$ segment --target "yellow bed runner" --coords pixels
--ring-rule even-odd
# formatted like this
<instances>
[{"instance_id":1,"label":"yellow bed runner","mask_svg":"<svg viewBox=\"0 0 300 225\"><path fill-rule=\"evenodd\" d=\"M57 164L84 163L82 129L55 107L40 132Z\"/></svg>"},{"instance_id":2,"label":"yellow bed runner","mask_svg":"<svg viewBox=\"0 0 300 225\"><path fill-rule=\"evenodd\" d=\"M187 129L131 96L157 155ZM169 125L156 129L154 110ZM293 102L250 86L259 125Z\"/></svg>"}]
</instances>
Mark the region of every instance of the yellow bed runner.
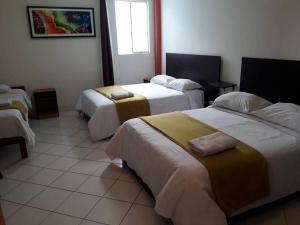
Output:
<instances>
[{"instance_id":1,"label":"yellow bed runner","mask_svg":"<svg viewBox=\"0 0 300 225\"><path fill-rule=\"evenodd\" d=\"M28 110L26 108L21 102L17 101L11 101L13 102L9 105L4 106L0 106L0 110L15 109L20 111L18 112L20 112L22 116L25 121L27 120L27 116Z\"/></svg>"},{"instance_id":2,"label":"yellow bed runner","mask_svg":"<svg viewBox=\"0 0 300 225\"><path fill-rule=\"evenodd\" d=\"M95 88L94 90L98 92L111 100L115 103L120 123L121 124L130 119L142 116L146 116L151 115L150 108L148 101L144 96L140 95L134 93L134 96L120 100L115 100L111 98L111 93L116 92L127 91L120 86L114 85L116 86L110 86Z\"/></svg>"},{"instance_id":3,"label":"yellow bed runner","mask_svg":"<svg viewBox=\"0 0 300 225\"><path fill-rule=\"evenodd\" d=\"M221 153L202 158L199 153L191 150L188 145L188 141L196 137L208 135L217 131L217 130L181 112L176 112L144 117L140 118L180 146L204 165L207 169L209 174L212 187L217 203L228 217L243 207L269 194L269 184L267 163L263 156L256 150L248 145L236 140L237 144L234 149L225 151Z\"/></svg>"}]
</instances>

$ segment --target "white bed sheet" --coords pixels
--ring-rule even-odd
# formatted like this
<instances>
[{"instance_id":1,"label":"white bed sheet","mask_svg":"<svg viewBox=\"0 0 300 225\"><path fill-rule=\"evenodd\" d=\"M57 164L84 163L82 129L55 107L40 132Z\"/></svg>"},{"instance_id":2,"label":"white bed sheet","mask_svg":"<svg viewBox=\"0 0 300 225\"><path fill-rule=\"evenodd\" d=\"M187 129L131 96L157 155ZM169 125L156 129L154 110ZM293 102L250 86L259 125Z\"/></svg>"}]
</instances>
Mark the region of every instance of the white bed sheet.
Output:
<instances>
[{"instance_id":1,"label":"white bed sheet","mask_svg":"<svg viewBox=\"0 0 300 225\"><path fill-rule=\"evenodd\" d=\"M20 137L24 137L26 141L29 145L34 145L35 141L35 135L33 131L31 129L28 122L28 114L27 117L27 121L24 120L21 114L18 110L12 109L8 109L10 110L0 110L0 139L3 138ZM13 100L17 100L21 102L26 108L28 111L31 107L31 102L29 97L25 91L20 89L12 89L9 93L5 93L5 95L10 95L12 99Z\"/></svg>"},{"instance_id":2,"label":"white bed sheet","mask_svg":"<svg viewBox=\"0 0 300 225\"><path fill-rule=\"evenodd\" d=\"M107 149L107 154L112 158L120 158L126 161L131 168L135 170L140 177L145 181L152 191L156 199L155 209L157 213L165 217L172 219L175 225L221 225L226 224L226 217L222 211L215 202L211 188L208 173L206 169L202 164L187 153L180 147L139 119L132 119L123 124L111 141ZM213 127L238 139L252 146L262 153L268 162L270 183L270 195L240 210L238 213L275 200L300 190L300 168L300 134L282 127L256 120L252 117L236 115L231 112L226 112L211 108L200 109L185 111L185 113L208 124Z\"/></svg>"},{"instance_id":3,"label":"white bed sheet","mask_svg":"<svg viewBox=\"0 0 300 225\"><path fill-rule=\"evenodd\" d=\"M202 90L193 90L182 92L151 83L144 83L140 84L128 85L121 86L127 90L142 95L147 98L150 106L151 113L152 115L162 113L176 111L180 111L189 109L202 108L204 105L204 94ZM79 98L76 107L77 110L82 111L91 117L88 125L91 137L95 141L109 137L114 134L120 125L115 105L112 101L92 89L88 89L83 92Z\"/></svg>"}]
</instances>

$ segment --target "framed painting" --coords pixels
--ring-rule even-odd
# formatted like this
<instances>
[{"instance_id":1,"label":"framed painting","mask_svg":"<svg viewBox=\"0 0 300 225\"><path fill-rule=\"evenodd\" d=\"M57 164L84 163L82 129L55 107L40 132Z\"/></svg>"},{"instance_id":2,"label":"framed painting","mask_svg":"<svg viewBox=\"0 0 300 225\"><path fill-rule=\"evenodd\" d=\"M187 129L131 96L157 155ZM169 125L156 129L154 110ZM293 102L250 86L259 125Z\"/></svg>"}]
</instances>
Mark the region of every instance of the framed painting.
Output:
<instances>
[{"instance_id":1,"label":"framed painting","mask_svg":"<svg viewBox=\"0 0 300 225\"><path fill-rule=\"evenodd\" d=\"M27 8L28 16L32 38L46 38L69 37L96 37L94 15L94 8L82 8L60 7L48 7L28 6Z\"/></svg>"}]
</instances>

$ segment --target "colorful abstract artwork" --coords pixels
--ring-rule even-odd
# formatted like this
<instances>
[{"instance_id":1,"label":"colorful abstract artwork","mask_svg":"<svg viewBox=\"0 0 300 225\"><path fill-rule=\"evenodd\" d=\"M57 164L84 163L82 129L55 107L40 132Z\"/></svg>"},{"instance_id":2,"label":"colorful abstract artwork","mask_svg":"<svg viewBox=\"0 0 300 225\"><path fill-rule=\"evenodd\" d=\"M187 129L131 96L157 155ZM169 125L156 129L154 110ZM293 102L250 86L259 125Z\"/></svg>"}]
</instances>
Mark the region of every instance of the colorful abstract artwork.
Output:
<instances>
[{"instance_id":1,"label":"colorful abstract artwork","mask_svg":"<svg viewBox=\"0 0 300 225\"><path fill-rule=\"evenodd\" d=\"M32 7L27 7L31 32L31 36L35 38L36 37L84 37L95 36L94 17L94 12L92 8L72 8L40 7Z\"/></svg>"}]
</instances>

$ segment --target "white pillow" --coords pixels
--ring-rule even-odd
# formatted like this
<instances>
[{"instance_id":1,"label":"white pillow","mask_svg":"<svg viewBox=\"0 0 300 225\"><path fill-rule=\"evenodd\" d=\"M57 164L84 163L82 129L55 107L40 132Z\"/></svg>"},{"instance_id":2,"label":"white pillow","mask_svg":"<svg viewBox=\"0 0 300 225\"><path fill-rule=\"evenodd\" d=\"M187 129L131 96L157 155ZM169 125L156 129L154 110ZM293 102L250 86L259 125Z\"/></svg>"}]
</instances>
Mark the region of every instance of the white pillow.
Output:
<instances>
[{"instance_id":1,"label":"white pillow","mask_svg":"<svg viewBox=\"0 0 300 225\"><path fill-rule=\"evenodd\" d=\"M172 81L168 84L168 86L169 88L174 89L180 91L191 90L203 88L201 87L203 86L189 79L176 79Z\"/></svg>"},{"instance_id":2,"label":"white pillow","mask_svg":"<svg viewBox=\"0 0 300 225\"><path fill-rule=\"evenodd\" d=\"M277 103L256 111L250 113L262 119L272 123L278 124L280 125L296 131L300 132L300 106L295 104L289 103Z\"/></svg>"},{"instance_id":3,"label":"white pillow","mask_svg":"<svg viewBox=\"0 0 300 225\"><path fill-rule=\"evenodd\" d=\"M11 90L10 86L4 84L0 84L0 93L5 93L10 91Z\"/></svg>"},{"instance_id":4,"label":"white pillow","mask_svg":"<svg viewBox=\"0 0 300 225\"><path fill-rule=\"evenodd\" d=\"M167 87L170 81L171 82L173 80L177 79L171 76L165 75L157 75L155 76L152 78L151 78L150 82L153 83Z\"/></svg>"},{"instance_id":5,"label":"white pillow","mask_svg":"<svg viewBox=\"0 0 300 225\"><path fill-rule=\"evenodd\" d=\"M272 104L272 103L264 99L253 94L248 93L244 92L229 92L231 93L224 94L215 99L214 103L213 101L213 106L221 107L224 108L244 113L248 113L252 111L258 110L266 107Z\"/></svg>"}]
</instances>

